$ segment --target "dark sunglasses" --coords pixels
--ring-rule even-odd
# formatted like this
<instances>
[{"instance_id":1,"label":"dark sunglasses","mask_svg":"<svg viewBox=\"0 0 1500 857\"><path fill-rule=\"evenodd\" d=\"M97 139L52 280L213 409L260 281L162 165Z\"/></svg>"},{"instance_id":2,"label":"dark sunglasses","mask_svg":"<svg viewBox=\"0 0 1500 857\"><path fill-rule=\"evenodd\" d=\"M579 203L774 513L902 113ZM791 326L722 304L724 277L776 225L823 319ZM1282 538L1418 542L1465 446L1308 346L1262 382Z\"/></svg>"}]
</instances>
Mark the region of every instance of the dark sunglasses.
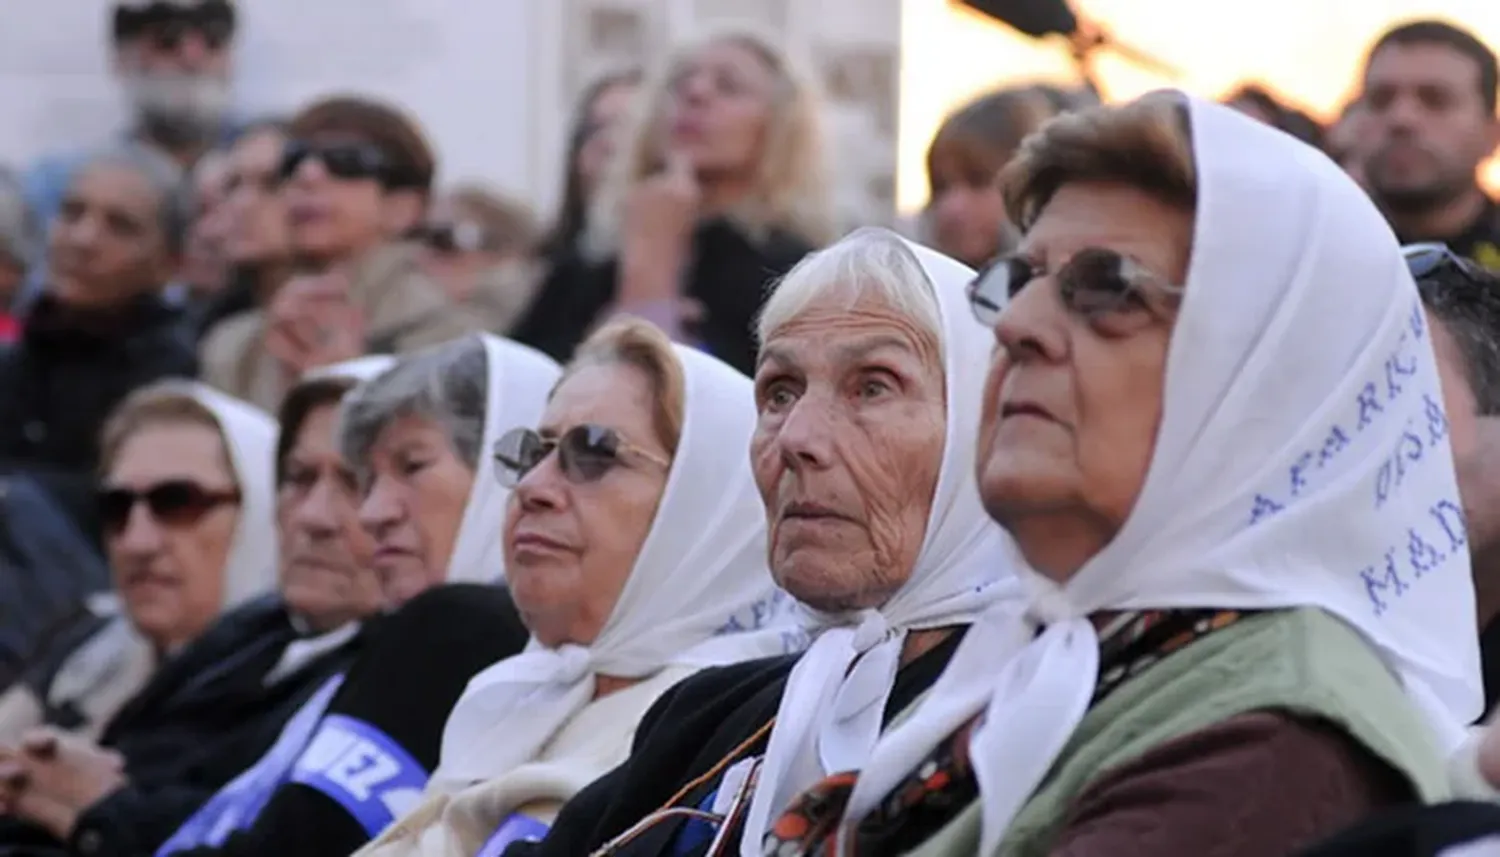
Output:
<instances>
[{"instance_id":1,"label":"dark sunglasses","mask_svg":"<svg viewBox=\"0 0 1500 857\"><path fill-rule=\"evenodd\" d=\"M624 456L632 456L664 468L669 466L669 462L628 443L613 428L589 424L579 424L556 438L547 438L530 429L518 428L506 433L495 444L496 477L502 485L513 488L556 449L562 472L568 480L576 484L583 484L597 481L622 462Z\"/></svg>"},{"instance_id":2,"label":"dark sunglasses","mask_svg":"<svg viewBox=\"0 0 1500 857\"><path fill-rule=\"evenodd\" d=\"M1436 242L1415 243L1401 248L1409 271L1414 279L1419 280L1448 270L1457 272L1471 281L1481 279L1482 272L1478 264L1456 253L1444 243Z\"/></svg>"},{"instance_id":3,"label":"dark sunglasses","mask_svg":"<svg viewBox=\"0 0 1500 857\"><path fill-rule=\"evenodd\" d=\"M167 51L175 50L189 33L197 32L211 49L220 49L232 40L236 27L235 9L225 0L206 0L206 2L190 5L166 2L152 2L144 5L130 4L119 4L114 9L113 35L116 42L148 38L156 48Z\"/></svg>"},{"instance_id":4,"label":"dark sunglasses","mask_svg":"<svg viewBox=\"0 0 1500 857\"><path fill-rule=\"evenodd\" d=\"M144 502L153 518L162 525L173 528L189 527L198 522L203 516L221 505L238 502L241 497L237 491L208 489L187 480L172 480L159 483L140 492L119 487L99 491L98 504L102 523L107 533L117 535L124 531L137 504Z\"/></svg>"},{"instance_id":5,"label":"dark sunglasses","mask_svg":"<svg viewBox=\"0 0 1500 857\"><path fill-rule=\"evenodd\" d=\"M307 158L316 158L333 177L345 180L373 179L390 188L415 186L421 183L401 168L378 145L362 142L318 143L294 140L285 144L277 173L278 179L284 182L292 176Z\"/></svg>"},{"instance_id":6,"label":"dark sunglasses","mask_svg":"<svg viewBox=\"0 0 1500 857\"><path fill-rule=\"evenodd\" d=\"M425 224L416 228L415 238L432 251L445 255L478 251L485 248L486 238L483 228L476 223L464 221L454 224Z\"/></svg>"},{"instance_id":7,"label":"dark sunglasses","mask_svg":"<svg viewBox=\"0 0 1500 857\"><path fill-rule=\"evenodd\" d=\"M1153 315L1162 315L1180 302L1182 287L1171 285L1136 261L1115 251L1099 248L1087 248L1077 252L1055 273L1059 295L1068 310L1096 325L1143 310ZM1035 263L1021 256L1010 255L999 258L981 271L968 288L968 298L976 319L986 327L994 326L1007 304L1027 286L1045 273Z\"/></svg>"}]
</instances>

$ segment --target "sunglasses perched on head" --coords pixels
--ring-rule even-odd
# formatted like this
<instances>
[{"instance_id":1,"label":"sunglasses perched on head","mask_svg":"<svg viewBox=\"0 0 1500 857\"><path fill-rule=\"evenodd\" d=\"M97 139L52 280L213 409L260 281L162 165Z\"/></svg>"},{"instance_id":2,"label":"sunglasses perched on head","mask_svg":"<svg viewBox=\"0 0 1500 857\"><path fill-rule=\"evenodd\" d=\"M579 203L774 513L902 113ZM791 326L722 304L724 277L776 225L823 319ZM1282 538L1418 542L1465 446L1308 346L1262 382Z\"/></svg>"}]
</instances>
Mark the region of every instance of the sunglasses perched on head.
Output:
<instances>
[{"instance_id":1,"label":"sunglasses perched on head","mask_svg":"<svg viewBox=\"0 0 1500 857\"><path fill-rule=\"evenodd\" d=\"M234 8L225 0L206 0L200 3L185 4L156 0L148 3L120 3L114 8L113 35L115 42L148 39L154 47L166 51L175 50L189 33L197 33L211 49L217 50L230 42L235 32L236 22Z\"/></svg>"},{"instance_id":2,"label":"sunglasses perched on head","mask_svg":"<svg viewBox=\"0 0 1500 857\"><path fill-rule=\"evenodd\" d=\"M494 450L497 478L505 487L514 487L555 450L559 458L559 465L565 477L576 485L598 481L627 457L633 457L666 468L669 462L622 439L614 429L605 426L582 424L572 428L555 438L545 437L530 429L520 428L511 430L497 441Z\"/></svg>"},{"instance_id":3,"label":"sunglasses perched on head","mask_svg":"<svg viewBox=\"0 0 1500 857\"><path fill-rule=\"evenodd\" d=\"M1420 279L1448 271L1456 272L1470 280L1479 280L1482 273L1478 264L1450 249L1446 244L1438 242L1428 242L1406 245L1401 249L1409 271L1414 279Z\"/></svg>"},{"instance_id":4,"label":"sunglasses perched on head","mask_svg":"<svg viewBox=\"0 0 1500 857\"><path fill-rule=\"evenodd\" d=\"M1182 288L1170 284L1138 262L1115 251L1101 248L1086 248L1075 253L1055 274L1059 296L1069 311L1092 323L1098 324L1143 310L1152 315L1159 315L1172 309L1180 299ZM968 298L976 319L987 327L993 327L1010 301L1032 282L1046 274L1036 263L1020 255L1008 255L999 258L981 271L968 288Z\"/></svg>"},{"instance_id":5,"label":"sunglasses perched on head","mask_svg":"<svg viewBox=\"0 0 1500 857\"><path fill-rule=\"evenodd\" d=\"M240 498L238 491L209 489L187 480L168 480L139 491L120 487L101 490L98 496L98 506L104 530L111 535L118 535L126 528L137 504L144 503L151 516L161 525L172 528L183 528L192 526L208 513L222 505L238 502Z\"/></svg>"},{"instance_id":6,"label":"sunglasses perched on head","mask_svg":"<svg viewBox=\"0 0 1500 857\"><path fill-rule=\"evenodd\" d=\"M407 170L402 168L380 147L368 142L357 141L320 143L293 139L285 144L277 173L278 179L283 182L292 177L306 160L311 158L320 162L329 175L342 180L374 179L389 188L414 187L421 183Z\"/></svg>"}]
</instances>

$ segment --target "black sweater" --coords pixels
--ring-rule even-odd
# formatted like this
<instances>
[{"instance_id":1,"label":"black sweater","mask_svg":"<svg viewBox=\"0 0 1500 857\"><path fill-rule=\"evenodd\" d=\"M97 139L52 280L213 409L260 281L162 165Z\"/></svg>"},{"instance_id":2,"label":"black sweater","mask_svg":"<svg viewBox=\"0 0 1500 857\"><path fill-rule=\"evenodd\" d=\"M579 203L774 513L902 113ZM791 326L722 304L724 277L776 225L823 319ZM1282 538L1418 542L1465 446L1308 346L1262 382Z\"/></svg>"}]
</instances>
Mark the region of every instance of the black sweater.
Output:
<instances>
[{"instance_id":1,"label":"black sweater","mask_svg":"<svg viewBox=\"0 0 1500 857\"><path fill-rule=\"evenodd\" d=\"M668 802L681 788L706 773L775 717L796 656L785 656L730 665L697 673L664 694L641 721L630 757L618 768L586 787L564 806L545 839L539 842L517 842L508 847L504 857L574 857L589 854ZM885 720L912 704L940 675L964 635L959 631L899 670L885 709ZM614 853L623 857L701 855L711 843L705 838L679 852L677 838L685 822L668 820ZM716 776L697 786L674 805L698 808L719 787ZM769 733L744 749L741 758L764 754Z\"/></svg>"}]
</instances>

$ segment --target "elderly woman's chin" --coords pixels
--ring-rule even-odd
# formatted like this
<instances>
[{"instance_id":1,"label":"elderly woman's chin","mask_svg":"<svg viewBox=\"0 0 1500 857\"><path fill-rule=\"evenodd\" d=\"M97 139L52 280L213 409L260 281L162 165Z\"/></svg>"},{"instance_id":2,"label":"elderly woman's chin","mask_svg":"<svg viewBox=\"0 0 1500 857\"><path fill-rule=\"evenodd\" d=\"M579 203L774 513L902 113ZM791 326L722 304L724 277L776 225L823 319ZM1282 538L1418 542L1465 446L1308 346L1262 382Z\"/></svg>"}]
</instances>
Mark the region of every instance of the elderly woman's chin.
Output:
<instances>
[{"instance_id":1,"label":"elderly woman's chin","mask_svg":"<svg viewBox=\"0 0 1500 857\"><path fill-rule=\"evenodd\" d=\"M1075 520L1081 516L1079 470L1072 458L1060 452L1027 444L1007 444L998 436L979 459L977 479L981 500L989 516L1010 534L1030 566L1050 577L1061 579L1070 575L1082 561L1075 554L1093 534L1093 528Z\"/></svg>"},{"instance_id":2,"label":"elderly woman's chin","mask_svg":"<svg viewBox=\"0 0 1500 857\"><path fill-rule=\"evenodd\" d=\"M894 575L883 573L886 564L875 560L868 552L815 544L794 544L776 543L772 548L770 562L773 579L778 586L798 601L817 610L835 612L873 608L884 602L905 581L894 581L894 585L886 585L886 579Z\"/></svg>"}]
</instances>

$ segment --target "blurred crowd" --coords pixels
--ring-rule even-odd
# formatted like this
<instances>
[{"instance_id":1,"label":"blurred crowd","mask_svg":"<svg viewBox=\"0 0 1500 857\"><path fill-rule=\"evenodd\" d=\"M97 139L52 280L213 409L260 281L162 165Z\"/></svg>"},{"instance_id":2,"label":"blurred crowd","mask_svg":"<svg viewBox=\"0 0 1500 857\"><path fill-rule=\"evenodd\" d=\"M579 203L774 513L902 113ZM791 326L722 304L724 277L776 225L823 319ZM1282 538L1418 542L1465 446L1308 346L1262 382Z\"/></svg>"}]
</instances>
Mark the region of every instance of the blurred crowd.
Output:
<instances>
[{"instance_id":1,"label":"blurred crowd","mask_svg":"<svg viewBox=\"0 0 1500 857\"><path fill-rule=\"evenodd\" d=\"M1480 184L1480 168L1500 145L1496 53L1459 25L1420 19L1391 28L1370 47L1350 104L1327 126L1256 84L1214 102L1172 91L1109 105L1093 89L1024 84L987 92L946 117L926 153L929 199L908 234L839 220L819 93L781 44L731 22L648 67L594 80L574 106L555 216L481 184L438 185L439 151L404 105L338 92L276 117L232 112L240 21L232 0L122 0L109 6L111 63L133 120L121 133L0 174L0 855L835 855L1427 855L1483 839L1500 855L1500 730L1483 726L1500 686L1500 230L1500 205Z\"/></svg>"}]
</instances>

